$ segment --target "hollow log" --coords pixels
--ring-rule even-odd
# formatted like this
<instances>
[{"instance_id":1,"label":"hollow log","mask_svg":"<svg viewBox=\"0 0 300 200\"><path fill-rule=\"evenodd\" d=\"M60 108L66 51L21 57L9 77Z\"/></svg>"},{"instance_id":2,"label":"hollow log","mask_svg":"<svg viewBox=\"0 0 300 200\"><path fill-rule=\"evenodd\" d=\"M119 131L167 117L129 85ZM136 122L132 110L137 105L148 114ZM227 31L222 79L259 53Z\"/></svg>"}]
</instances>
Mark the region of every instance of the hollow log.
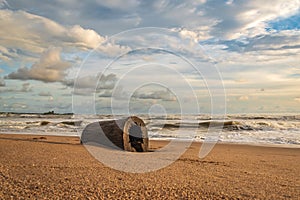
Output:
<instances>
[{"instance_id":1,"label":"hollow log","mask_svg":"<svg viewBox=\"0 0 300 200\"><path fill-rule=\"evenodd\" d=\"M107 147L122 149L122 150L134 152L147 152L149 143L148 134L145 124L142 119L135 116L131 116L123 119L115 120L101 121L90 124L83 130L81 137L81 143L86 144L90 144L94 143L106 146Z\"/></svg>"}]
</instances>

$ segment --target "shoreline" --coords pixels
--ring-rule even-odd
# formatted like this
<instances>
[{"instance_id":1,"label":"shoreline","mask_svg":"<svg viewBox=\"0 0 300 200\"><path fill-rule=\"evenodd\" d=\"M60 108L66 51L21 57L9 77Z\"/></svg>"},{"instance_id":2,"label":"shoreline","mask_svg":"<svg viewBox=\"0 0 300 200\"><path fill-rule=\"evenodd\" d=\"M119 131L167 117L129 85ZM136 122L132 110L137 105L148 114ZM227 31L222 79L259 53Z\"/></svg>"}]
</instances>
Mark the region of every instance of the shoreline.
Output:
<instances>
[{"instance_id":1,"label":"shoreline","mask_svg":"<svg viewBox=\"0 0 300 200\"><path fill-rule=\"evenodd\" d=\"M253 143L229 142L225 142L219 141L215 143L215 145L219 144L228 145L241 145L258 147L262 147L279 148L283 148L300 149L300 145L294 144L281 144L261 143ZM74 135L68 134L70 135L60 134L45 134L39 133L35 134L24 132L20 133L2 132L0 134L0 138L4 135L20 136L24 135L32 137L57 137L76 138L80 138L80 136L74 134ZM160 141L169 142L173 139L166 139L162 138L160 139L157 138L153 139L149 138L149 141L155 141L153 142ZM203 141L201 141L193 140L192 143L196 143L200 145L204 144L203 143ZM187 140L183 139L179 139L178 142L184 142Z\"/></svg>"}]
</instances>

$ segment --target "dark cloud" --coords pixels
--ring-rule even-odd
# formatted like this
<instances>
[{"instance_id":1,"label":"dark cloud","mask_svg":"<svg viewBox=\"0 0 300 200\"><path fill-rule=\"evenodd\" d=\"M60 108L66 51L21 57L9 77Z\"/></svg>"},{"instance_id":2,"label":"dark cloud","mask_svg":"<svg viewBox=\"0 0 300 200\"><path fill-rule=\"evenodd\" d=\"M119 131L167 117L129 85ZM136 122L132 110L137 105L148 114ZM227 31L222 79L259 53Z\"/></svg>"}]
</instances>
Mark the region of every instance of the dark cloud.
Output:
<instances>
[{"instance_id":1,"label":"dark cloud","mask_svg":"<svg viewBox=\"0 0 300 200\"><path fill-rule=\"evenodd\" d=\"M88 76L84 76L80 77L75 80L69 80L62 82L67 86L72 87L74 88L73 93L73 94L78 95L91 95L95 93L101 93L98 95L105 95L102 97L107 97L113 92L111 92L114 88L117 81L118 80L116 75L114 74L109 74L105 75L100 73L94 76L90 75Z\"/></svg>"},{"instance_id":2,"label":"dark cloud","mask_svg":"<svg viewBox=\"0 0 300 200\"><path fill-rule=\"evenodd\" d=\"M32 0L26 3L22 1L15 0L11 0L9 3L11 8L15 10L25 10L29 12L34 14L43 16L67 26L79 24L86 28L91 28L95 30L99 33L106 34L110 34L114 32L118 32L123 26L123 30L127 29L129 25L130 26L134 26L140 21L140 17L134 14L136 12L132 11L139 5L139 1L134 0L130 0L125 3L122 1L109 1L105 0L97 1L81 1L77 0L71 1L50 0L46 0L42 2L38 0Z\"/></svg>"},{"instance_id":3,"label":"dark cloud","mask_svg":"<svg viewBox=\"0 0 300 200\"><path fill-rule=\"evenodd\" d=\"M142 93L137 92L132 95L133 98L140 99L151 99L155 100L172 101L176 101L176 96L173 95L170 91L166 90L157 90L159 91L154 91L150 92Z\"/></svg>"},{"instance_id":4,"label":"dark cloud","mask_svg":"<svg viewBox=\"0 0 300 200\"><path fill-rule=\"evenodd\" d=\"M92 76L93 75L78 77L75 81L74 79L70 80L65 80L63 83L68 86L70 87L74 87L76 89L100 89L113 89L115 84L117 80L117 78L115 74L110 74L106 75L99 73L98 75Z\"/></svg>"}]
</instances>

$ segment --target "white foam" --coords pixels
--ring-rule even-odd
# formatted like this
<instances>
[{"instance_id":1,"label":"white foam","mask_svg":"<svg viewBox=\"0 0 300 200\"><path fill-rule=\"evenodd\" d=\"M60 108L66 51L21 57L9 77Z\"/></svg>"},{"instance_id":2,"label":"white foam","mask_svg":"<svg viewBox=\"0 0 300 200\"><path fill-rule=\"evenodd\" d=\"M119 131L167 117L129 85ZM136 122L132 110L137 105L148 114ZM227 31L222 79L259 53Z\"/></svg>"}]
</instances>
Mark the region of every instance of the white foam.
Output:
<instances>
[{"instance_id":1,"label":"white foam","mask_svg":"<svg viewBox=\"0 0 300 200\"><path fill-rule=\"evenodd\" d=\"M300 146L300 119L299 115L231 115L225 118L227 122L232 121L232 125L227 125L219 135L218 142L223 142L253 144L264 144ZM85 126L96 121L116 118L120 118L123 116L95 115L76 115L72 116L54 115L49 116L45 115L43 117L34 114L30 115L19 115L15 114L9 116L5 115L1 116L0 125L0 132L5 133L57 135L61 135L72 136L79 135ZM192 115L187 115L183 116L177 115L172 115L165 118L161 116L150 118L145 115L140 116L146 123L150 138L157 139L194 139L197 141L203 141L211 136L207 132L207 127L203 126L198 126L199 123L211 122L211 117L207 115L200 116ZM72 125L65 123L61 123L66 121L71 122L83 121L78 125ZM169 128L164 127L165 124L177 126L169 126Z\"/></svg>"}]
</instances>

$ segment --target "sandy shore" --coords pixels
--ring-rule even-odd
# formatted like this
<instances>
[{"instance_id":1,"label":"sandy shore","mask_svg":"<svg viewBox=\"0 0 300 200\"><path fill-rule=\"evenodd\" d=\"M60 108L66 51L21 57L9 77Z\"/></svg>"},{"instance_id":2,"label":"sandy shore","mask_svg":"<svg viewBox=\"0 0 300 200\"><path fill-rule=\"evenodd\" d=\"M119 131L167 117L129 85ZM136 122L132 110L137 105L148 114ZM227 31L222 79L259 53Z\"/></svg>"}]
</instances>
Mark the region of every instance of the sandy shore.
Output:
<instances>
[{"instance_id":1,"label":"sandy shore","mask_svg":"<svg viewBox=\"0 0 300 200\"><path fill-rule=\"evenodd\" d=\"M83 145L79 145L79 139L74 137L64 137L21 135L10 135L0 134L0 199L72 199L77 198L86 199L300 199L300 149L240 145L218 144L208 156L203 159L197 157L201 144L193 143L183 156L174 163L167 167L157 171L143 174L135 174L118 171L105 166L91 156ZM150 141L150 148L154 151L167 143L163 141Z\"/></svg>"}]
</instances>

